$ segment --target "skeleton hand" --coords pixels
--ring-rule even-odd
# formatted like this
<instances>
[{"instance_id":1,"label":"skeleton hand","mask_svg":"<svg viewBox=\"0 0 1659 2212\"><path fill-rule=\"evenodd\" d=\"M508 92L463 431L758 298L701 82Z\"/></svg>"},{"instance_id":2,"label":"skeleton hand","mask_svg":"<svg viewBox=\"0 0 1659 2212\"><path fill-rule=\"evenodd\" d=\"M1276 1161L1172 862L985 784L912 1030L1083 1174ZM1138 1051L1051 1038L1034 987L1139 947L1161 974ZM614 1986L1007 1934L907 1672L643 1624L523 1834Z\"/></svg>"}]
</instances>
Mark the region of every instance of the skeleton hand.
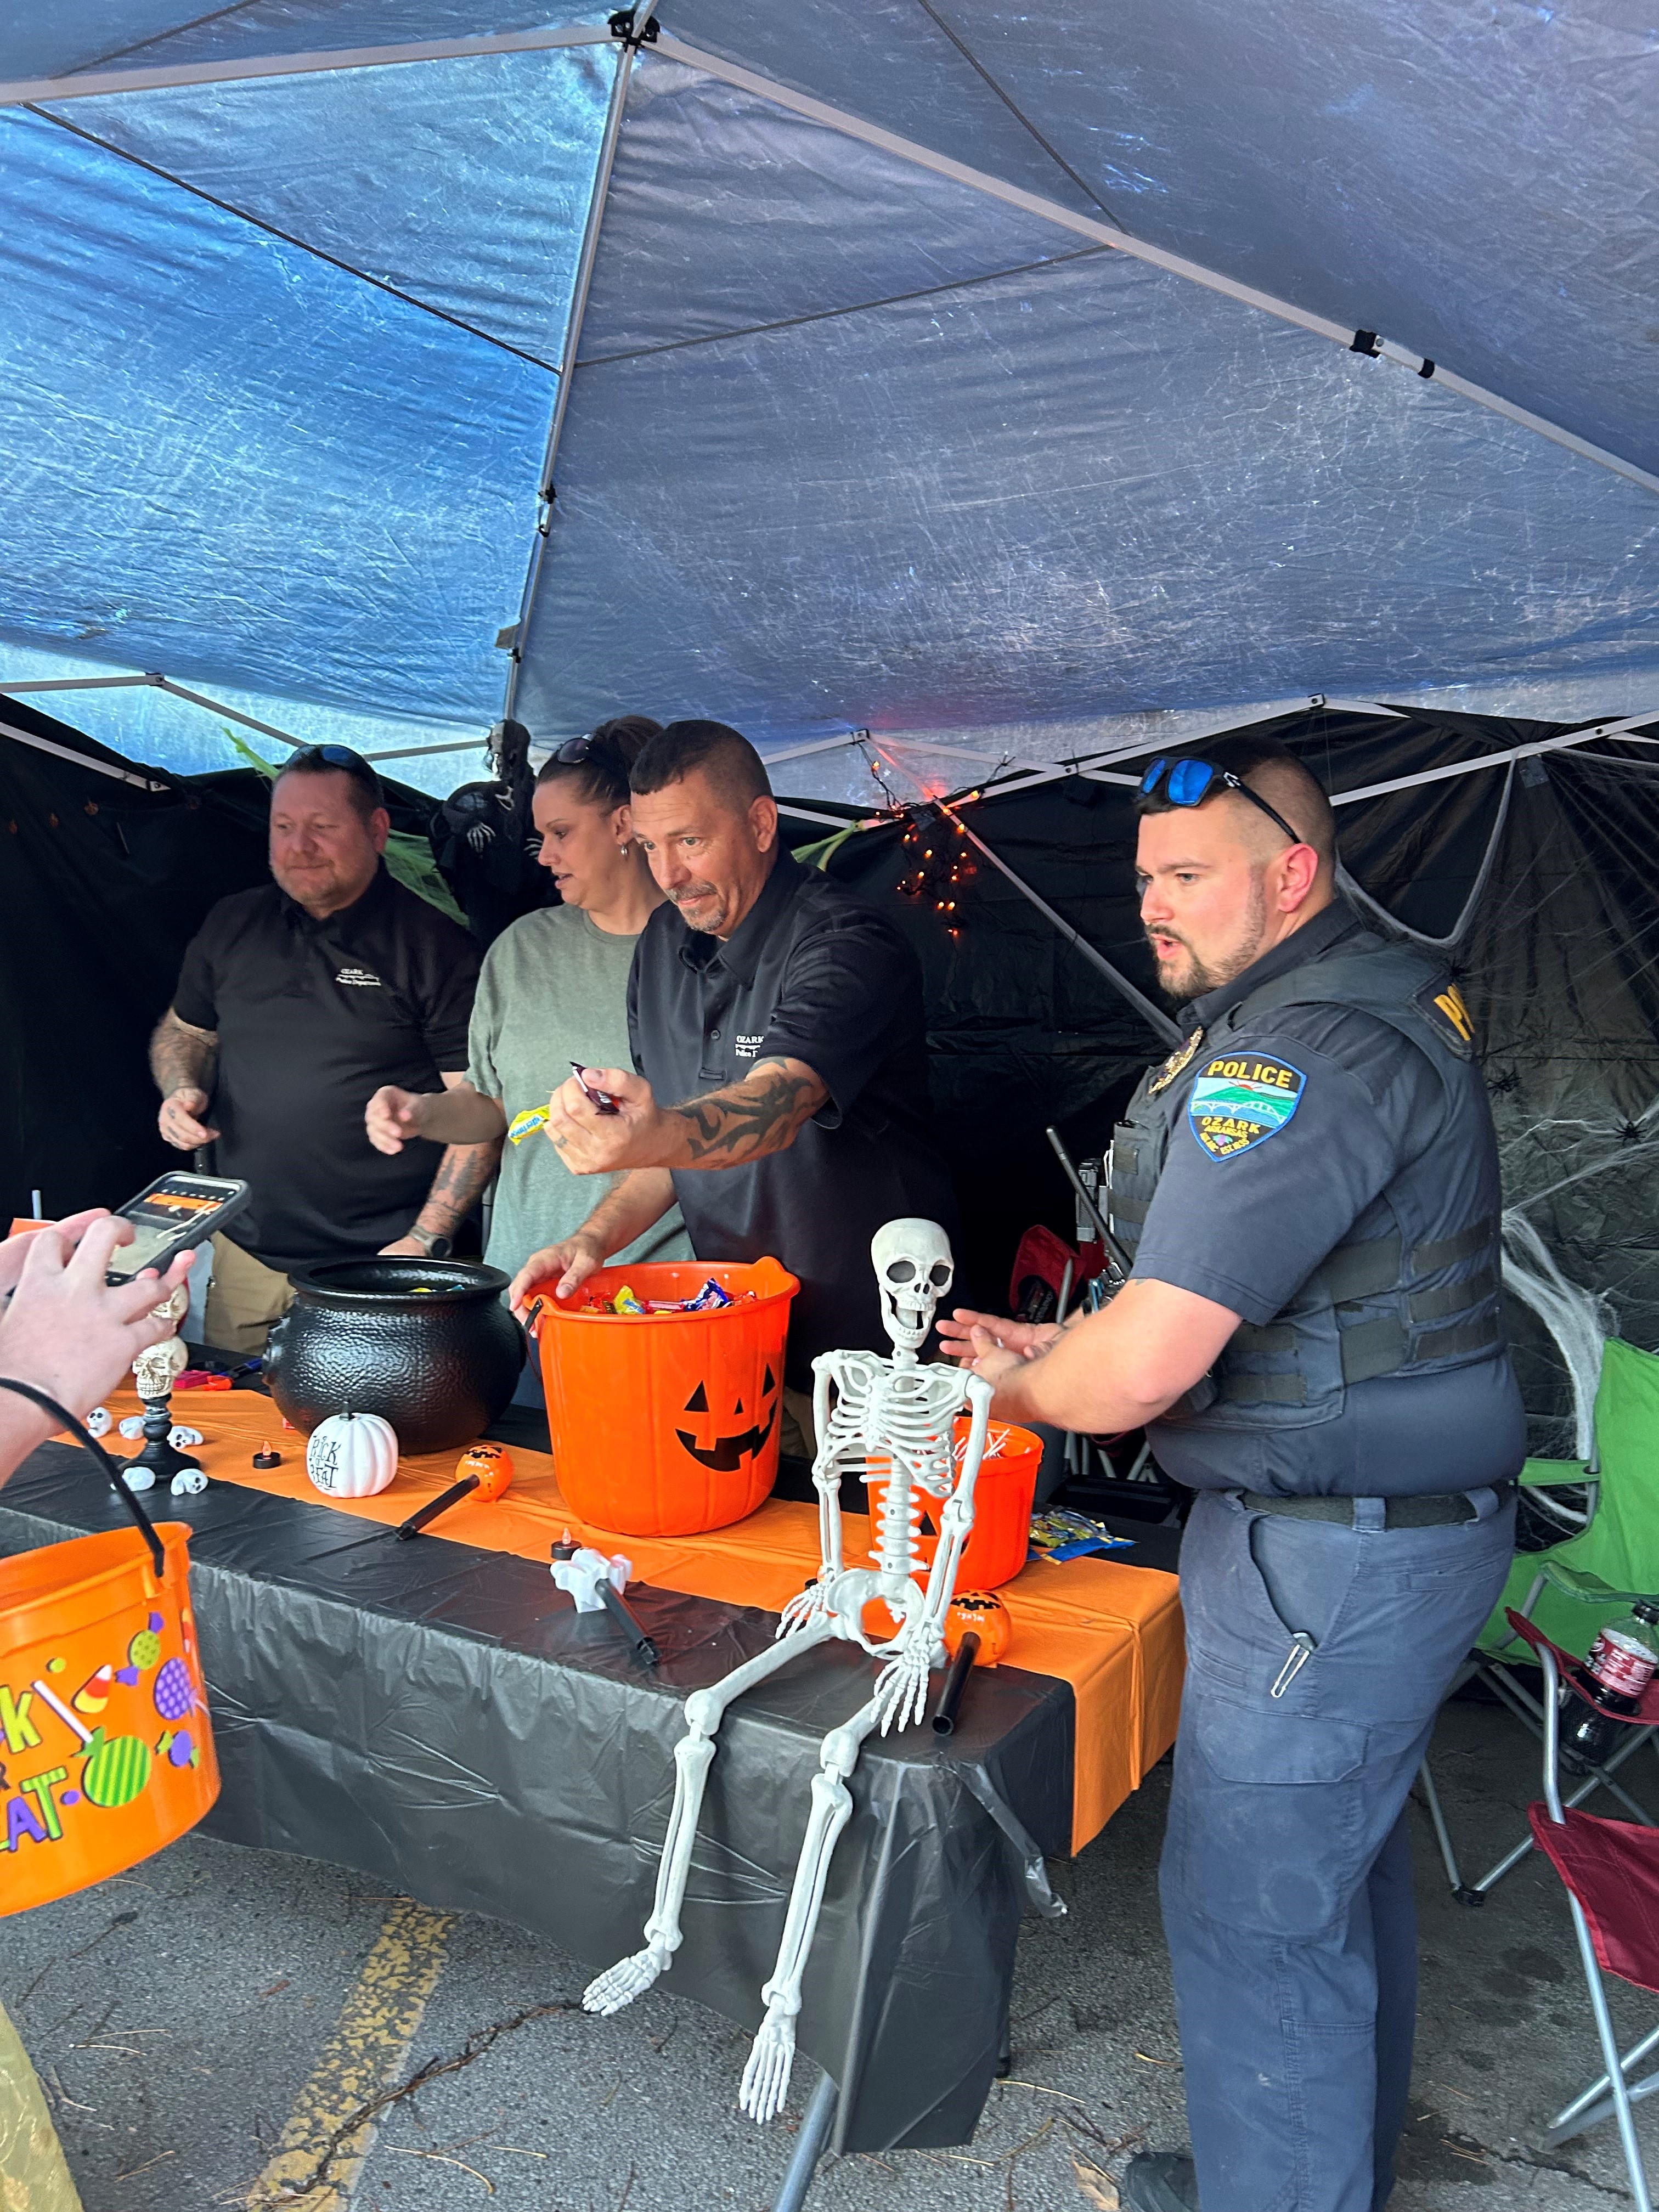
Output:
<instances>
[{"instance_id":1,"label":"skeleton hand","mask_svg":"<svg viewBox=\"0 0 1659 2212\"><path fill-rule=\"evenodd\" d=\"M873 1698L880 1717L880 1734L884 1737L895 1729L900 1731L921 1722L926 1709L930 1683L927 1651L914 1645L897 1650L880 1672Z\"/></svg>"},{"instance_id":2,"label":"skeleton hand","mask_svg":"<svg viewBox=\"0 0 1659 2212\"><path fill-rule=\"evenodd\" d=\"M769 2008L751 2048L740 2086L739 2106L760 2124L768 2124L781 2110L787 2097L796 2044L793 2014L775 2005Z\"/></svg>"},{"instance_id":3,"label":"skeleton hand","mask_svg":"<svg viewBox=\"0 0 1659 2212\"><path fill-rule=\"evenodd\" d=\"M826 1618L829 1612L823 1580L816 1579L787 1602L781 1612L775 1641L798 1633Z\"/></svg>"},{"instance_id":4,"label":"skeleton hand","mask_svg":"<svg viewBox=\"0 0 1659 2212\"><path fill-rule=\"evenodd\" d=\"M482 852L494 839L495 832L493 826L487 823L476 823L465 832L465 842L471 849L476 852Z\"/></svg>"},{"instance_id":5,"label":"skeleton hand","mask_svg":"<svg viewBox=\"0 0 1659 2212\"><path fill-rule=\"evenodd\" d=\"M651 1987L670 1962L672 1954L663 1954L654 1944L606 1969L586 1986L582 2000L585 2011L607 2017L621 2010Z\"/></svg>"}]
</instances>

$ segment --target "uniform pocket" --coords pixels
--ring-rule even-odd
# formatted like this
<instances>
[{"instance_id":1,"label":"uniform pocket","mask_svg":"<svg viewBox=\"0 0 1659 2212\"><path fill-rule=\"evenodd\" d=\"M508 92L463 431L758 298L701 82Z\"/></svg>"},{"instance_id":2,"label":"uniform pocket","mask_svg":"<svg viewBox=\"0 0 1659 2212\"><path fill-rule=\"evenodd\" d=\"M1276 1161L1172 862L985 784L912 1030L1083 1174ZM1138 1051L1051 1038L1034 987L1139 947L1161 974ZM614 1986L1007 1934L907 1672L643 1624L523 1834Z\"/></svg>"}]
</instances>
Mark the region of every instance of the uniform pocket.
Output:
<instances>
[{"instance_id":1,"label":"uniform pocket","mask_svg":"<svg viewBox=\"0 0 1659 2212\"><path fill-rule=\"evenodd\" d=\"M1322 1721L1274 1705L1267 1710L1218 1697L1205 1684L1189 1684L1171 1811L1167 1874L1188 1909L1232 1929L1286 1942L1305 1941L1342 1922L1375 1849L1366 1822L1368 1729L1357 1723Z\"/></svg>"},{"instance_id":2,"label":"uniform pocket","mask_svg":"<svg viewBox=\"0 0 1659 2212\"><path fill-rule=\"evenodd\" d=\"M1193 1742L1212 1772L1227 1783L1270 1790L1339 1783L1359 1773L1364 1764L1370 1730L1360 1723L1326 1720L1297 1712L1268 1711L1210 1696L1198 1701L1191 1731Z\"/></svg>"}]
</instances>

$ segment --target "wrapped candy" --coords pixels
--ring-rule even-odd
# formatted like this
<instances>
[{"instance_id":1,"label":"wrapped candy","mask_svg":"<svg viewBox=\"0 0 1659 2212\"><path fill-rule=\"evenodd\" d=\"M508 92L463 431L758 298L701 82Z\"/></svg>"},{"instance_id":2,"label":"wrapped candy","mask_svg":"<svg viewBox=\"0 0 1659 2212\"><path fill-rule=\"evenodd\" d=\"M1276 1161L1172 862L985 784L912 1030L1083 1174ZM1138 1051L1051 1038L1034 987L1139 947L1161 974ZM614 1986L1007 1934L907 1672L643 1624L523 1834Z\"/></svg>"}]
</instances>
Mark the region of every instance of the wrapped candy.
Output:
<instances>
[{"instance_id":1,"label":"wrapped candy","mask_svg":"<svg viewBox=\"0 0 1659 2212\"><path fill-rule=\"evenodd\" d=\"M507 1138L516 1146L527 1136L545 1127L549 1118L549 1105L544 1105L524 1110L514 1116L508 1126Z\"/></svg>"},{"instance_id":2,"label":"wrapped candy","mask_svg":"<svg viewBox=\"0 0 1659 2212\"><path fill-rule=\"evenodd\" d=\"M711 1276L695 1297L684 1302L680 1310L688 1312L703 1311L726 1307L734 1303L731 1294L726 1291L715 1279Z\"/></svg>"},{"instance_id":3,"label":"wrapped candy","mask_svg":"<svg viewBox=\"0 0 1659 2212\"><path fill-rule=\"evenodd\" d=\"M625 1284L617 1288L612 1304L612 1310L618 1315L645 1315L648 1310L630 1286Z\"/></svg>"}]
</instances>

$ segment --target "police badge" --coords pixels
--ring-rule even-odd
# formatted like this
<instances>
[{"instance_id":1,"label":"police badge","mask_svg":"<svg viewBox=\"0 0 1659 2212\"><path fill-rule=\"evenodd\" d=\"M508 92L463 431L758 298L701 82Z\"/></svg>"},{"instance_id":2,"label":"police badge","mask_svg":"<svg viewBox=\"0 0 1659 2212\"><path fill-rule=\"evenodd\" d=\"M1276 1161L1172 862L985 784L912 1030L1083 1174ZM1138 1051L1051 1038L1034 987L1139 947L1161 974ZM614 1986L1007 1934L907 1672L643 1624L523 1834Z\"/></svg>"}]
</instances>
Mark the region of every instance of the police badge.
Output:
<instances>
[{"instance_id":1,"label":"police badge","mask_svg":"<svg viewBox=\"0 0 1659 2212\"><path fill-rule=\"evenodd\" d=\"M1203 1041L1205 1030L1200 1027L1171 1053L1152 1079L1148 1086L1148 1097L1158 1096L1190 1065Z\"/></svg>"}]
</instances>

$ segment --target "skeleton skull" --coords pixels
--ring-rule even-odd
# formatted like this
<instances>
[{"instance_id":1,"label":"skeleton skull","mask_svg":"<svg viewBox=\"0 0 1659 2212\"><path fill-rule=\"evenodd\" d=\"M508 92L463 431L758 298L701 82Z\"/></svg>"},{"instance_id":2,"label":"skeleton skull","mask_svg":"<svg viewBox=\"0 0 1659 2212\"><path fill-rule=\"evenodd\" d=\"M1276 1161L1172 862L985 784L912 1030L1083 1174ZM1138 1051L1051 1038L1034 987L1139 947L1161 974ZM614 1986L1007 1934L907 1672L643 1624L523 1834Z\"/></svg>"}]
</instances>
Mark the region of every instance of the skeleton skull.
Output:
<instances>
[{"instance_id":1,"label":"skeleton skull","mask_svg":"<svg viewBox=\"0 0 1659 2212\"><path fill-rule=\"evenodd\" d=\"M872 1258L879 1285L884 1325L896 1350L914 1353L921 1348L932 1327L937 1305L953 1282L954 1265L948 1238L937 1223L917 1218L903 1218L886 1224L872 1240Z\"/></svg>"}]
</instances>

